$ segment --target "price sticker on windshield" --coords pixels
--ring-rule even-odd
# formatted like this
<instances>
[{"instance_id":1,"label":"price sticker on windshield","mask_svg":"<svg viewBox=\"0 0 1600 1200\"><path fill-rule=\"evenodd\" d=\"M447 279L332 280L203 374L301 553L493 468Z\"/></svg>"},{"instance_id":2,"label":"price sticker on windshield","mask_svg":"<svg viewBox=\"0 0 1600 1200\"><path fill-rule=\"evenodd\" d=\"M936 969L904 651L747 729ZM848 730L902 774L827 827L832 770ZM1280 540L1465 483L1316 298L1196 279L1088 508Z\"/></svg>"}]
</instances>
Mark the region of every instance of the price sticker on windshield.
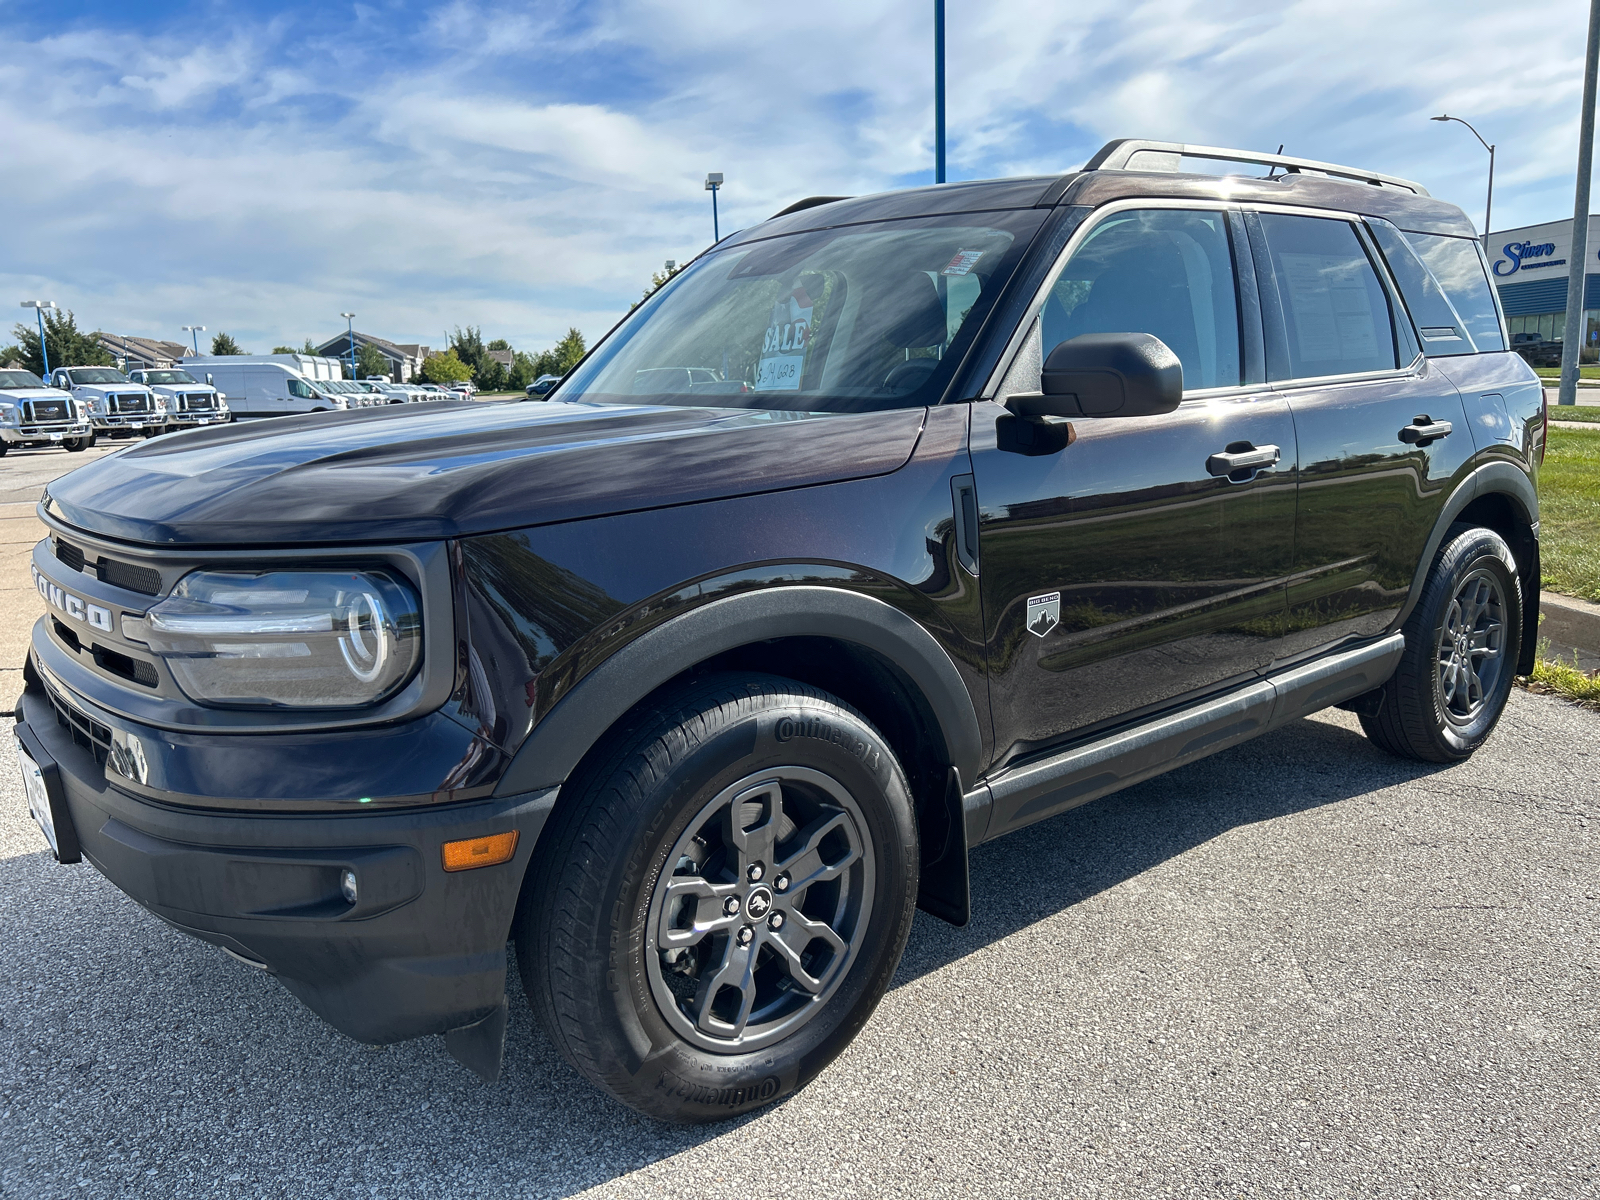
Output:
<instances>
[{"instance_id":1,"label":"price sticker on windshield","mask_svg":"<svg viewBox=\"0 0 1600 1200\"><path fill-rule=\"evenodd\" d=\"M764 336L754 387L757 391L799 390L815 303L803 287L798 286L774 304L770 324Z\"/></svg>"},{"instance_id":2,"label":"price sticker on windshield","mask_svg":"<svg viewBox=\"0 0 1600 1200\"><path fill-rule=\"evenodd\" d=\"M981 258L985 252L972 250L959 250L949 263L939 274L946 276L964 276L968 274Z\"/></svg>"}]
</instances>

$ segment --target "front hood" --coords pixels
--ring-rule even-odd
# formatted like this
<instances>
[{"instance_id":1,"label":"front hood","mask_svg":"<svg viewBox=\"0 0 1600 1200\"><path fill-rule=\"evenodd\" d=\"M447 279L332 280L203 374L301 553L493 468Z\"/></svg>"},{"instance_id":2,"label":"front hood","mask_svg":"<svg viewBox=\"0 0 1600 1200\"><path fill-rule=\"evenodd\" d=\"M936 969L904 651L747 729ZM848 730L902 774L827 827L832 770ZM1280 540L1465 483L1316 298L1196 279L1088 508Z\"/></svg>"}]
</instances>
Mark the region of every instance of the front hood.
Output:
<instances>
[{"instance_id":1,"label":"front hood","mask_svg":"<svg viewBox=\"0 0 1600 1200\"><path fill-rule=\"evenodd\" d=\"M122 395L131 395L136 394L153 395L151 388L139 384L129 383L125 384L92 384L74 385L72 391L76 394L98 396L102 397L109 394Z\"/></svg>"},{"instance_id":2,"label":"front hood","mask_svg":"<svg viewBox=\"0 0 1600 1200\"><path fill-rule=\"evenodd\" d=\"M170 398L182 394L190 395L214 393L218 390L211 385L201 384L163 384L161 385L146 385L146 389L158 395Z\"/></svg>"},{"instance_id":3,"label":"front hood","mask_svg":"<svg viewBox=\"0 0 1600 1200\"><path fill-rule=\"evenodd\" d=\"M140 443L75 470L50 484L42 504L57 519L92 533L147 544L252 545L430 540L889 473L905 463L915 446L926 411L919 408L864 414L821 414L660 406L515 402L407 405L299 416L206 428Z\"/></svg>"},{"instance_id":4,"label":"front hood","mask_svg":"<svg viewBox=\"0 0 1600 1200\"><path fill-rule=\"evenodd\" d=\"M17 402L28 400L55 400L70 399L69 393L59 389L49 388L0 389L0 400L7 400Z\"/></svg>"}]
</instances>

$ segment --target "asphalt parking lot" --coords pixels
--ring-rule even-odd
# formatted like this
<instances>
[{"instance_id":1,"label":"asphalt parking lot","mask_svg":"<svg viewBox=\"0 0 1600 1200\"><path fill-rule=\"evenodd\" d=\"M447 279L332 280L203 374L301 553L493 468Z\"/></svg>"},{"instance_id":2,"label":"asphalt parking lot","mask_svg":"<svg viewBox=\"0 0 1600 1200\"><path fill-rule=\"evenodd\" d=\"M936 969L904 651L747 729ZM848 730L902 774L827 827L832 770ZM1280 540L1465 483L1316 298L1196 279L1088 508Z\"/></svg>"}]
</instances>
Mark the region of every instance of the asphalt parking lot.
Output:
<instances>
[{"instance_id":1,"label":"asphalt parking lot","mask_svg":"<svg viewBox=\"0 0 1600 1200\"><path fill-rule=\"evenodd\" d=\"M374 1050L337 1035L268 977L166 927L84 866L55 866L28 817L14 768L0 772L0 1196L762 1196L1545 1196L1600 1196L1600 853L1600 716L1517 691L1495 737L1470 764L1441 769L1400 762L1369 746L1350 715L1331 711L974 852L974 924L960 931L920 915L895 985L854 1046L806 1090L769 1110L716 1126L685 1130L640 1119L597 1093L555 1056L514 987L506 1067L498 1085L483 1085L447 1056L440 1038ZM8 581L21 559L8 543L4 645L34 611ZM21 455L0 462L0 499L5 499Z\"/></svg>"}]
</instances>

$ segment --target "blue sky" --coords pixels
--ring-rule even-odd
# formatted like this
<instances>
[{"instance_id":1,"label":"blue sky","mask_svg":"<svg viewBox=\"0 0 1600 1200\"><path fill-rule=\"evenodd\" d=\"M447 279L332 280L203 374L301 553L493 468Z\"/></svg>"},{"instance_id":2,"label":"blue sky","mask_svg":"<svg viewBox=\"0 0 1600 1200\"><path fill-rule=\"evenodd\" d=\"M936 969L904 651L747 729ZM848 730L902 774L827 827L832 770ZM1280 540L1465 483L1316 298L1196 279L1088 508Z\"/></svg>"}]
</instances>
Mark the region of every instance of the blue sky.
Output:
<instances>
[{"instance_id":1,"label":"blue sky","mask_svg":"<svg viewBox=\"0 0 1600 1200\"><path fill-rule=\"evenodd\" d=\"M724 171L723 232L756 223L805 194L855 194L932 181L931 0L653 3L613 0L586 3L24 4L0 1L0 299L53 298L91 328L175 339L189 322L229 331L249 350L333 336L354 309L357 328L396 340L442 344L445 328L467 323L536 351L576 323L591 339L613 324L666 258L687 259L711 241L706 171ZM1550 0L1518 17L1504 4L1428 0L1262 3L1239 0L1081 0L1075 4L947 0L951 179L1070 170L1111 137L1132 136L1273 149L1415 177L1481 222L1486 154L1466 130L1425 119L1441 110L1467 117L1498 147L1495 228L1570 217L1586 6L1574 0Z\"/></svg>"}]
</instances>

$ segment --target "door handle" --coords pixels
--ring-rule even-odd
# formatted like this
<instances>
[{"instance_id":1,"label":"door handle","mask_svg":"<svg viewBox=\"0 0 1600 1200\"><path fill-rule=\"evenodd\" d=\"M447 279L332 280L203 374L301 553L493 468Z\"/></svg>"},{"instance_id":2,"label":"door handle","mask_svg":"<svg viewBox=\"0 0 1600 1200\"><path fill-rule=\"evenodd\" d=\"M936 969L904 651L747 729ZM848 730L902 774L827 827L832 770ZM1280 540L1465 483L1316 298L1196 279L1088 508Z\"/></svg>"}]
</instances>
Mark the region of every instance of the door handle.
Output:
<instances>
[{"instance_id":1,"label":"door handle","mask_svg":"<svg viewBox=\"0 0 1600 1200\"><path fill-rule=\"evenodd\" d=\"M952 477L951 482L954 516L954 539L957 558L963 568L975 579L979 574L979 523L976 495L975 478L971 473Z\"/></svg>"},{"instance_id":2,"label":"door handle","mask_svg":"<svg viewBox=\"0 0 1600 1200\"><path fill-rule=\"evenodd\" d=\"M1280 447L1273 445L1255 447L1250 441L1230 443L1224 451L1210 456L1206 463L1207 471L1214 476L1226 476L1233 482L1248 482L1261 470L1277 464L1281 457Z\"/></svg>"},{"instance_id":3,"label":"door handle","mask_svg":"<svg viewBox=\"0 0 1600 1200\"><path fill-rule=\"evenodd\" d=\"M1400 442L1425 447L1434 441L1447 436L1454 430L1450 421L1435 421L1425 414L1415 417L1413 423L1406 426L1399 433Z\"/></svg>"}]
</instances>

